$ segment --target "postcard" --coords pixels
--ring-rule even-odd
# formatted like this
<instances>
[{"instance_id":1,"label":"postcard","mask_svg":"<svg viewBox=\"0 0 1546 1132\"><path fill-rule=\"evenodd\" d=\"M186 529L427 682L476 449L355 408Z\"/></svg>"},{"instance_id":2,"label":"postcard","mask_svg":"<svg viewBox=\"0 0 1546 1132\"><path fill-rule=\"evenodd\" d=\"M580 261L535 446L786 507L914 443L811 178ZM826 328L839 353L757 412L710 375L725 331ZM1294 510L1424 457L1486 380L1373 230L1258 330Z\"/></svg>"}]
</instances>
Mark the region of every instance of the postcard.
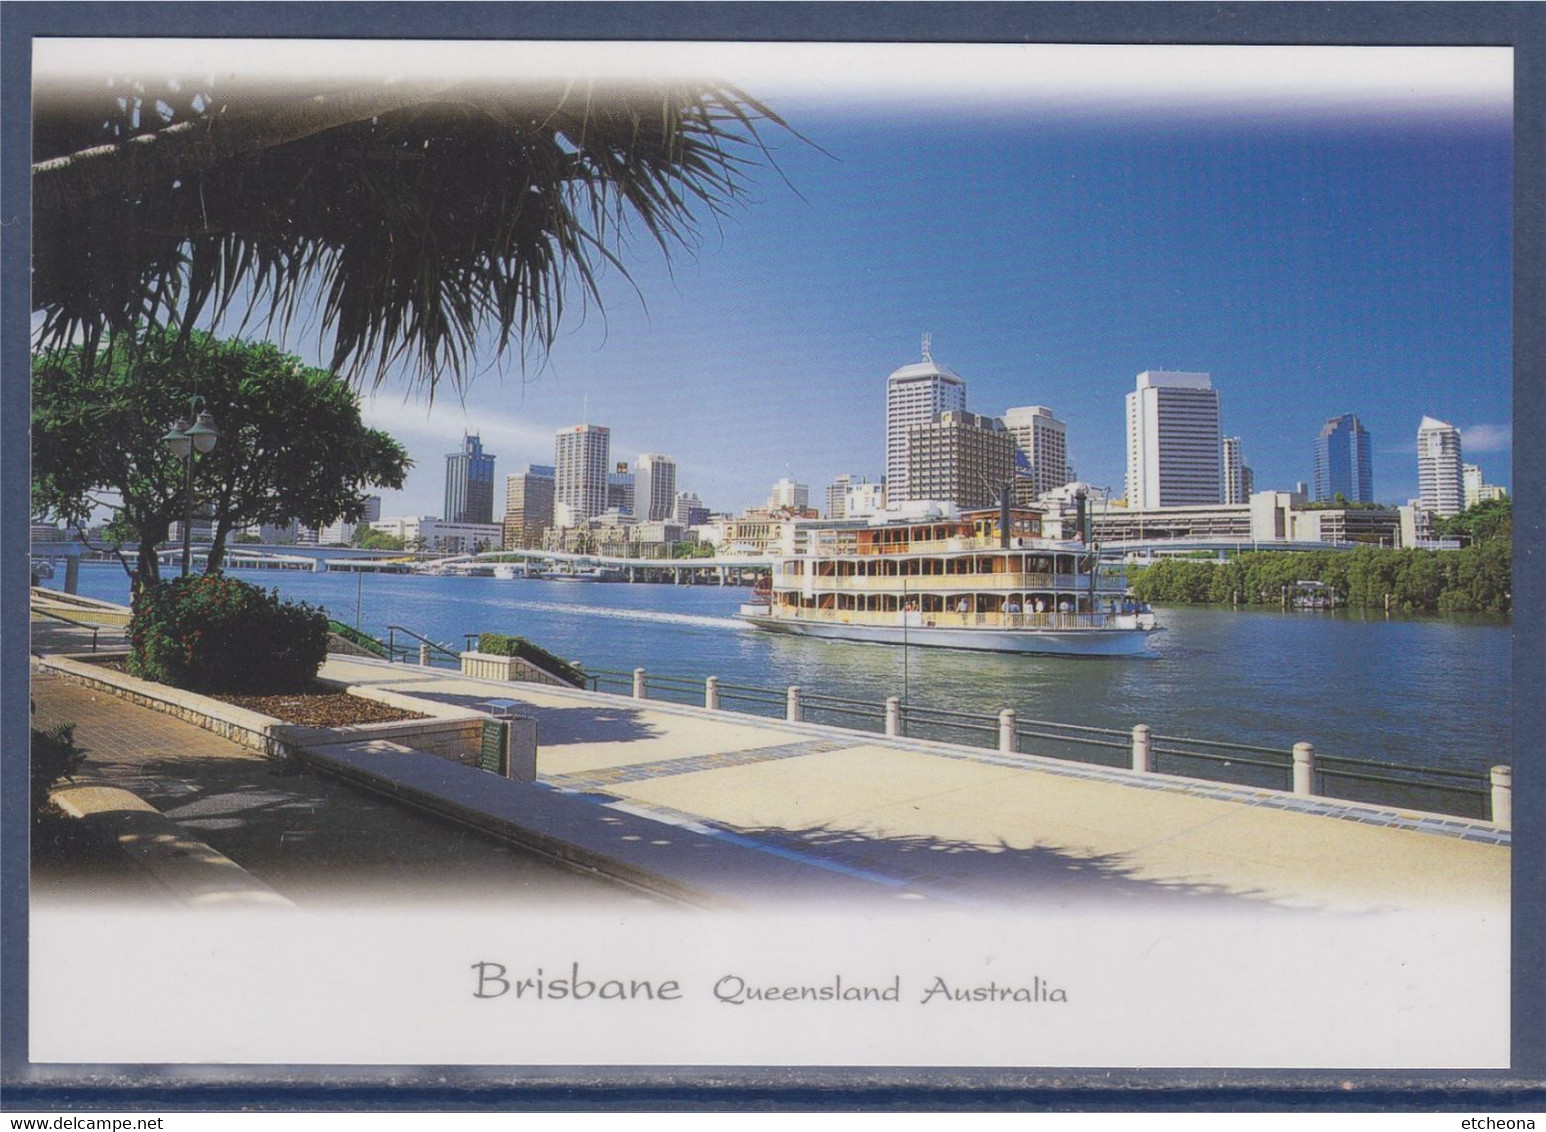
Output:
<instances>
[{"instance_id":1,"label":"postcard","mask_svg":"<svg viewBox=\"0 0 1546 1132\"><path fill-rule=\"evenodd\" d=\"M33 42L31 694L34 796L25 1081L70 1084L90 1065L208 1081L446 1067L470 1082L725 1070L1077 1072L1099 1069L1397 1074L1508 1069L1511 1031L1514 56L1511 48L456 39L37 37Z\"/></svg>"}]
</instances>

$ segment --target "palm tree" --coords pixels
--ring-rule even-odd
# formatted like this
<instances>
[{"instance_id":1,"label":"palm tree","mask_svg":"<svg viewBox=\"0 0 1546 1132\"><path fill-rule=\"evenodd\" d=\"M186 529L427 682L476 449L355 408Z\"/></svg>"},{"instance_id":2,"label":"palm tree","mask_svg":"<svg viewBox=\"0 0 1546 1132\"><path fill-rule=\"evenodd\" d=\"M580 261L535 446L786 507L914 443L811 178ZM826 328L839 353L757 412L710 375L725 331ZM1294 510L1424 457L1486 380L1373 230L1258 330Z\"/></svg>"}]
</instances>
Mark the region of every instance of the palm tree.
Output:
<instances>
[{"instance_id":1,"label":"palm tree","mask_svg":"<svg viewBox=\"0 0 1546 1132\"><path fill-rule=\"evenodd\" d=\"M405 362L432 394L443 376L464 387L480 334L492 331L498 354L540 355L554 340L568 297L600 304L599 277L609 265L625 277L629 237L640 233L667 253L694 246L704 217L715 218L746 193L750 170L772 158L761 129L789 130L776 114L733 87L706 82L663 81L655 85L437 82L293 85L130 80L88 89L39 86L34 99L34 309L41 313L38 348L84 343L88 351L150 323L184 327L231 313L287 326L296 313L314 310L337 372L381 380L389 367Z\"/></svg>"}]
</instances>

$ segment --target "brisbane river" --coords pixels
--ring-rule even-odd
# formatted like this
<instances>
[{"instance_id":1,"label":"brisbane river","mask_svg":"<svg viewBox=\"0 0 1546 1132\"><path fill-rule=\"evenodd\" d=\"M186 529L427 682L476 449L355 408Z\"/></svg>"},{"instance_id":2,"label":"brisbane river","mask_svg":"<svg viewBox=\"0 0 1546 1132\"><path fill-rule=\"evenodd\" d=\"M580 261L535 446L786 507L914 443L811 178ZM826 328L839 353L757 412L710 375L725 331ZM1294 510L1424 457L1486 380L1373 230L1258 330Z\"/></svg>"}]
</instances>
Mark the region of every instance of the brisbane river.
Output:
<instances>
[{"instance_id":1,"label":"brisbane river","mask_svg":"<svg viewBox=\"0 0 1546 1132\"><path fill-rule=\"evenodd\" d=\"M1474 771L1511 761L1511 626L1506 618L1419 617L1173 606L1157 609L1164 631L1153 635L1147 657L1071 659L834 642L770 634L734 618L750 590L736 586L589 583L402 575L239 570L232 575L325 608L331 617L384 638L389 624L401 625L459 651L467 633L496 632L523 635L588 669L645 670L654 674L780 689L795 683L807 692L880 704L893 694L916 706L986 714L1013 707L1020 719L1123 729L1145 722L1158 733L1287 749L1304 740L1326 755ZM128 577L117 564L83 564L79 592L120 603L128 600Z\"/></svg>"}]
</instances>

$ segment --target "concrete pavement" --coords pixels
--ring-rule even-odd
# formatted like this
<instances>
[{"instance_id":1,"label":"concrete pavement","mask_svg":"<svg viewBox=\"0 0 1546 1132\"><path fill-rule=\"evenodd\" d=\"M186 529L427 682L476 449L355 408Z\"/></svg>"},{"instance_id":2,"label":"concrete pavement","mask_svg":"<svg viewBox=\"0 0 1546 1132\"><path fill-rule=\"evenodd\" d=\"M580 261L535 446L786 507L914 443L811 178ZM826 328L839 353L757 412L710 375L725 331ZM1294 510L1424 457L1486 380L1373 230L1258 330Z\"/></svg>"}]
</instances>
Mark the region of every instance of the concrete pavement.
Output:
<instances>
[{"instance_id":1,"label":"concrete pavement","mask_svg":"<svg viewBox=\"0 0 1546 1132\"><path fill-rule=\"evenodd\" d=\"M474 680L455 672L332 655L323 677L473 709L503 699L539 722L538 784L524 786L386 742L344 742L307 753L310 766L328 774L300 774L192 726L49 676L34 684L43 719L75 719L101 784L125 787L288 898L340 900L475 893L590 899L644 888L671 899L718 906L796 899L880 899L1032 906L1108 901L1364 910L1442 906L1508 908L1510 838L1488 823L966 747L541 685ZM50 620L33 622L33 652L86 650L89 632ZM552 860L623 882L622 888L554 866ZM368 795L337 779L370 785Z\"/></svg>"},{"instance_id":2,"label":"concrete pavement","mask_svg":"<svg viewBox=\"0 0 1546 1132\"><path fill-rule=\"evenodd\" d=\"M468 707L504 698L538 721L540 785L598 806L684 829L709 830L723 841L923 898L990 902L1144 900L1360 909L1454 905L1506 908L1509 894L1509 837L1485 823L1266 791L862 733L569 689L470 680L452 672L334 656L322 675Z\"/></svg>"}]
</instances>

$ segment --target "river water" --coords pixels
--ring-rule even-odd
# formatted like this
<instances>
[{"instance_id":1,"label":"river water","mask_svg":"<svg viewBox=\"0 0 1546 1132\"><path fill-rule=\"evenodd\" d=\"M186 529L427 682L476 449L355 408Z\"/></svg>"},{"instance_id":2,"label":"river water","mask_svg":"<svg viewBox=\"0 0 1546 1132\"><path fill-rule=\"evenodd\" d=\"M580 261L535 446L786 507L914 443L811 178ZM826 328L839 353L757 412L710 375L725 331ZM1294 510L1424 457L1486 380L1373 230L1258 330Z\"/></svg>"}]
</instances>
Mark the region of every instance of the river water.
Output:
<instances>
[{"instance_id":1,"label":"river water","mask_svg":"<svg viewBox=\"0 0 1546 1132\"><path fill-rule=\"evenodd\" d=\"M911 705L990 714L1008 706L1025 720L1125 729L1144 722L1158 733L1287 749L1304 740L1326 755L1473 771L1511 761L1511 631L1506 618L1406 617L1354 612L1289 612L1201 607L1163 607L1148 657L1069 659L832 642L765 633L734 619L749 590L736 587L565 583L534 580L238 570L235 575L327 609L332 617L384 638L390 624L402 625L460 651L465 633L498 632L523 635L589 669L633 670L701 680L712 673L724 682L780 689L796 683L806 691L880 704L892 694ZM85 564L79 590L87 595L126 603L128 578L117 564Z\"/></svg>"}]
</instances>

